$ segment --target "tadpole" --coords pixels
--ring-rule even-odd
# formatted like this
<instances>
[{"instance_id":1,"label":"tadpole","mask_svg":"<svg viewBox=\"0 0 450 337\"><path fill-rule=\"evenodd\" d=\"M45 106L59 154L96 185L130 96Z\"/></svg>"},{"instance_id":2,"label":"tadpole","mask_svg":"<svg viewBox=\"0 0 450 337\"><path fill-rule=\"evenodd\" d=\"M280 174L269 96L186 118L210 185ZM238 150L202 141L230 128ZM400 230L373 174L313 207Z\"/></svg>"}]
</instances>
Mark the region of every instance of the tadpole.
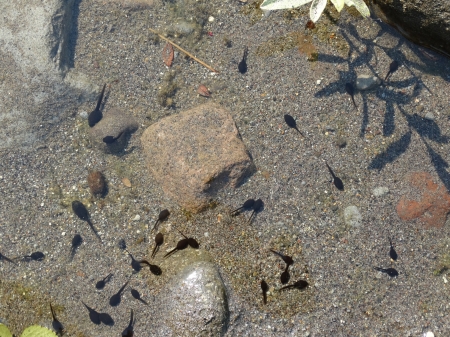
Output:
<instances>
[{"instance_id":1,"label":"tadpole","mask_svg":"<svg viewBox=\"0 0 450 337\"><path fill-rule=\"evenodd\" d=\"M52 322L52 326L54 330L55 330L58 335L62 336L64 328L62 324L60 323L56 317L56 315L52 306L50 302L50 307L52 315L53 320Z\"/></svg>"},{"instance_id":2,"label":"tadpole","mask_svg":"<svg viewBox=\"0 0 450 337\"><path fill-rule=\"evenodd\" d=\"M104 278L96 283L96 289L100 290L104 288L106 283L109 282L110 279L113 274L111 273L109 274Z\"/></svg>"},{"instance_id":3,"label":"tadpole","mask_svg":"<svg viewBox=\"0 0 450 337\"><path fill-rule=\"evenodd\" d=\"M269 249L271 252L277 255L289 266L293 264L294 263L294 259L293 261L292 257L285 255L280 252L278 252L272 249Z\"/></svg>"},{"instance_id":4,"label":"tadpole","mask_svg":"<svg viewBox=\"0 0 450 337\"><path fill-rule=\"evenodd\" d=\"M149 267L151 272L155 275L161 275L162 273L162 271L160 267L156 265L150 264L149 262L145 260L140 260L142 261L138 261L142 264L147 264Z\"/></svg>"},{"instance_id":5,"label":"tadpole","mask_svg":"<svg viewBox=\"0 0 450 337\"><path fill-rule=\"evenodd\" d=\"M238 208L231 212L232 215L234 213L239 214L240 209L241 210L251 210L253 208L255 201L254 199L247 199L242 206Z\"/></svg>"},{"instance_id":6,"label":"tadpole","mask_svg":"<svg viewBox=\"0 0 450 337\"><path fill-rule=\"evenodd\" d=\"M263 296L263 303L266 304L267 304L267 293L269 289L269 287L265 280L262 280L260 285L261 285L262 292Z\"/></svg>"},{"instance_id":7,"label":"tadpole","mask_svg":"<svg viewBox=\"0 0 450 337\"><path fill-rule=\"evenodd\" d=\"M396 252L392 243L392 241L390 237L389 240L390 246L390 250L389 254L390 258L394 261L396 261L398 257L397 252Z\"/></svg>"},{"instance_id":8,"label":"tadpole","mask_svg":"<svg viewBox=\"0 0 450 337\"><path fill-rule=\"evenodd\" d=\"M345 89L347 93L348 94L350 95L353 103L355 107L356 109L357 107L357 106L354 99L354 90L355 92L353 85L350 83L346 83L345 85Z\"/></svg>"},{"instance_id":9,"label":"tadpole","mask_svg":"<svg viewBox=\"0 0 450 337\"><path fill-rule=\"evenodd\" d=\"M119 290L117 293L111 296L109 303L112 306L116 306L120 304L121 300L121 294L127 285L128 285L129 281L129 279Z\"/></svg>"},{"instance_id":10,"label":"tadpole","mask_svg":"<svg viewBox=\"0 0 450 337\"><path fill-rule=\"evenodd\" d=\"M155 246L152 253L151 258L154 258L156 254L159 249L159 247L163 244L164 240L163 234L162 233L158 233L155 237Z\"/></svg>"},{"instance_id":11,"label":"tadpole","mask_svg":"<svg viewBox=\"0 0 450 337\"><path fill-rule=\"evenodd\" d=\"M177 228L178 232L186 239L188 240L188 245L192 247L191 248L197 249L199 248L199 244L198 243L194 238L190 237L189 238L186 236Z\"/></svg>"},{"instance_id":12,"label":"tadpole","mask_svg":"<svg viewBox=\"0 0 450 337\"><path fill-rule=\"evenodd\" d=\"M133 329L135 322L135 318L132 317L134 316L133 309L131 309L131 314L130 321L128 326L122 333L122 337L133 337L134 333Z\"/></svg>"},{"instance_id":13,"label":"tadpole","mask_svg":"<svg viewBox=\"0 0 450 337\"><path fill-rule=\"evenodd\" d=\"M286 265L286 266L285 270L281 273L280 277L280 281L283 285L284 284L288 283L290 279L290 275L288 270L289 266L290 265Z\"/></svg>"},{"instance_id":14,"label":"tadpole","mask_svg":"<svg viewBox=\"0 0 450 337\"><path fill-rule=\"evenodd\" d=\"M264 204L262 200L261 199L257 199L254 204L253 207L253 211L251 215L247 224L250 224L252 220L256 213L260 213L258 212L262 211Z\"/></svg>"},{"instance_id":15,"label":"tadpole","mask_svg":"<svg viewBox=\"0 0 450 337\"><path fill-rule=\"evenodd\" d=\"M24 260L29 259L36 261L42 261L45 257L45 255L41 252L34 252L30 255L28 255L24 256Z\"/></svg>"},{"instance_id":16,"label":"tadpole","mask_svg":"<svg viewBox=\"0 0 450 337\"><path fill-rule=\"evenodd\" d=\"M72 245L71 249L70 260L72 261L76 252L76 250L80 247L83 242L81 235L77 234L76 233L72 240Z\"/></svg>"},{"instance_id":17,"label":"tadpole","mask_svg":"<svg viewBox=\"0 0 450 337\"><path fill-rule=\"evenodd\" d=\"M286 123L289 127L295 129L303 138L304 136L300 131L298 128L295 120L291 115L285 114L284 117L284 119Z\"/></svg>"},{"instance_id":18,"label":"tadpole","mask_svg":"<svg viewBox=\"0 0 450 337\"><path fill-rule=\"evenodd\" d=\"M141 298L140 293L136 290L135 289L131 289L131 293L134 298L146 305L148 305L148 303L144 300Z\"/></svg>"},{"instance_id":19,"label":"tadpole","mask_svg":"<svg viewBox=\"0 0 450 337\"><path fill-rule=\"evenodd\" d=\"M248 54L248 47L246 46L244 50L243 57L241 61L239 62L238 67L239 72L242 74L246 73L248 68L247 69L247 64L246 62Z\"/></svg>"},{"instance_id":20,"label":"tadpole","mask_svg":"<svg viewBox=\"0 0 450 337\"><path fill-rule=\"evenodd\" d=\"M164 259L165 258L169 256L175 252L179 250L183 250L187 248L189 244L189 240L186 238L181 240L177 243L176 247L164 255Z\"/></svg>"},{"instance_id":21,"label":"tadpole","mask_svg":"<svg viewBox=\"0 0 450 337\"><path fill-rule=\"evenodd\" d=\"M97 103L96 107L88 116L88 123L91 128L101 120L103 116L101 111L100 110L101 103L104 95L105 87L106 89L106 84L104 84L102 91L97 101Z\"/></svg>"},{"instance_id":22,"label":"tadpole","mask_svg":"<svg viewBox=\"0 0 450 337\"><path fill-rule=\"evenodd\" d=\"M282 290L294 288L301 290L306 288L310 284L307 281L303 280L299 280L293 284L286 286L283 287L279 289L280 291Z\"/></svg>"},{"instance_id":23,"label":"tadpole","mask_svg":"<svg viewBox=\"0 0 450 337\"><path fill-rule=\"evenodd\" d=\"M399 64L395 59L394 61L390 63L389 70L385 78L385 81L387 81L389 77L393 73L397 70L398 70Z\"/></svg>"},{"instance_id":24,"label":"tadpole","mask_svg":"<svg viewBox=\"0 0 450 337\"><path fill-rule=\"evenodd\" d=\"M158 220L156 221L152 230L153 231L156 227L158 223L164 221L170 214L170 212L166 209L163 210L159 213Z\"/></svg>"},{"instance_id":25,"label":"tadpole","mask_svg":"<svg viewBox=\"0 0 450 337\"><path fill-rule=\"evenodd\" d=\"M333 170L330 167L327 163L326 161L325 163L329 171L332 176L333 180L332 181L335 186L337 189L342 191L344 190L344 186L342 180L334 174Z\"/></svg>"}]
</instances>

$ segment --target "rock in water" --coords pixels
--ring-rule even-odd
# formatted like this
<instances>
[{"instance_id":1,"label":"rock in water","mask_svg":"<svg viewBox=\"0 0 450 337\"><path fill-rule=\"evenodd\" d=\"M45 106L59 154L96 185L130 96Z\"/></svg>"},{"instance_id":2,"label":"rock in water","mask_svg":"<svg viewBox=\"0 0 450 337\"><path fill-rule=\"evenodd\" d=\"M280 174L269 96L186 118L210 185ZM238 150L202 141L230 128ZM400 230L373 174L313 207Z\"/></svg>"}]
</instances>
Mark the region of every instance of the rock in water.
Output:
<instances>
[{"instance_id":1,"label":"rock in water","mask_svg":"<svg viewBox=\"0 0 450 337\"><path fill-rule=\"evenodd\" d=\"M169 116L150 126L144 133L141 140L147 160L149 170L161 186L166 194L172 198L188 211L195 213L205 209L218 191L224 187L236 187L244 177L254 171L254 165L241 139L231 115L228 111L216 104L208 103L180 113L176 115Z\"/></svg>"},{"instance_id":2,"label":"rock in water","mask_svg":"<svg viewBox=\"0 0 450 337\"><path fill-rule=\"evenodd\" d=\"M91 192L94 196L98 196L102 197L106 194L107 188L106 180L103 174L99 171L94 171L89 173L87 181Z\"/></svg>"}]
</instances>

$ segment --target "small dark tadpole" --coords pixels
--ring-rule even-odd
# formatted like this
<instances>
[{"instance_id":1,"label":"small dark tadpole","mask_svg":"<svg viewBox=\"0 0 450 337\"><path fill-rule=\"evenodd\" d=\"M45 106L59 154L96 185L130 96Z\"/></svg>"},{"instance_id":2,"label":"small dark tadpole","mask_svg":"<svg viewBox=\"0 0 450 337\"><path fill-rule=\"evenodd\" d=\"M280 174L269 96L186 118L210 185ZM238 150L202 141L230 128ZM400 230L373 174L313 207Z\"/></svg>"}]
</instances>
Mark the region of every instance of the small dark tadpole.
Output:
<instances>
[{"instance_id":1,"label":"small dark tadpole","mask_svg":"<svg viewBox=\"0 0 450 337\"><path fill-rule=\"evenodd\" d=\"M293 284L286 286L283 287L278 290L282 290L294 288L301 290L304 289L309 286L309 283L307 281L303 280L299 280Z\"/></svg>"},{"instance_id":2,"label":"small dark tadpole","mask_svg":"<svg viewBox=\"0 0 450 337\"><path fill-rule=\"evenodd\" d=\"M131 309L131 314L130 321L128 326L122 333L122 337L132 337L134 336L134 332L133 328L135 323L135 321L133 309Z\"/></svg>"},{"instance_id":3,"label":"small dark tadpole","mask_svg":"<svg viewBox=\"0 0 450 337\"><path fill-rule=\"evenodd\" d=\"M45 255L41 252L34 252L30 255L28 255L24 256L24 260L29 259L36 261L42 261L45 257Z\"/></svg>"},{"instance_id":4,"label":"small dark tadpole","mask_svg":"<svg viewBox=\"0 0 450 337\"><path fill-rule=\"evenodd\" d=\"M120 138L123 133L122 131L117 137L111 136L107 136L103 138L103 142L107 144L111 144L115 142L116 140Z\"/></svg>"},{"instance_id":5,"label":"small dark tadpole","mask_svg":"<svg viewBox=\"0 0 450 337\"><path fill-rule=\"evenodd\" d=\"M4 260L11 263L16 264L18 264L4 255L0 253L0 260Z\"/></svg>"},{"instance_id":6,"label":"small dark tadpole","mask_svg":"<svg viewBox=\"0 0 450 337\"><path fill-rule=\"evenodd\" d=\"M132 259L131 264L132 268L137 272L139 272L141 269L142 268L140 263L134 258L132 254L127 251L127 252L131 258Z\"/></svg>"},{"instance_id":7,"label":"small dark tadpole","mask_svg":"<svg viewBox=\"0 0 450 337\"><path fill-rule=\"evenodd\" d=\"M156 254L159 249L159 247L163 244L164 240L163 234L162 233L158 233L155 237L155 246L152 253L151 258L154 258Z\"/></svg>"},{"instance_id":8,"label":"small dark tadpole","mask_svg":"<svg viewBox=\"0 0 450 337\"><path fill-rule=\"evenodd\" d=\"M72 202L72 208L74 212L81 220L86 221L91 228L95 235L96 235L100 242L102 242L101 238L91 222L89 214L87 209L84 205L84 204L77 200L76 200Z\"/></svg>"},{"instance_id":9,"label":"small dark tadpole","mask_svg":"<svg viewBox=\"0 0 450 337\"><path fill-rule=\"evenodd\" d=\"M281 273L280 277L280 281L282 284L286 284L288 283L290 279L290 275L288 270L289 266L290 265L286 265L286 266L285 270Z\"/></svg>"},{"instance_id":10,"label":"small dark tadpole","mask_svg":"<svg viewBox=\"0 0 450 337\"><path fill-rule=\"evenodd\" d=\"M247 224L250 224L252 220L256 213L258 213L263 210L264 205L263 201L261 199L257 199L254 204L253 207L253 211L251 215Z\"/></svg>"},{"instance_id":11,"label":"small dark tadpole","mask_svg":"<svg viewBox=\"0 0 450 337\"><path fill-rule=\"evenodd\" d=\"M146 305L148 305L148 303L144 300L142 299L140 294L137 290L133 289L131 289L131 293L134 298Z\"/></svg>"},{"instance_id":12,"label":"small dark tadpole","mask_svg":"<svg viewBox=\"0 0 450 337\"><path fill-rule=\"evenodd\" d=\"M355 90L354 89L353 85L350 83L346 83L345 85L345 89L347 93L348 94L350 95L352 100L355 107L356 109L357 107L357 106L355 102L354 95Z\"/></svg>"},{"instance_id":13,"label":"small dark tadpole","mask_svg":"<svg viewBox=\"0 0 450 337\"><path fill-rule=\"evenodd\" d=\"M109 303L112 306L117 306L120 304L121 300L121 295L126 286L128 285L129 281L129 279L119 290L117 293L111 296Z\"/></svg>"},{"instance_id":14,"label":"small dark tadpole","mask_svg":"<svg viewBox=\"0 0 450 337\"><path fill-rule=\"evenodd\" d=\"M164 259L165 258L169 256L175 252L179 250L183 250L187 248L189 244L189 239L185 238L186 239L183 239L178 242L176 247L164 255Z\"/></svg>"},{"instance_id":15,"label":"small dark tadpole","mask_svg":"<svg viewBox=\"0 0 450 337\"><path fill-rule=\"evenodd\" d=\"M375 270L385 273L391 277L397 277L399 274L397 270L393 268L389 268L385 269L384 268L374 267Z\"/></svg>"},{"instance_id":16,"label":"small dark tadpole","mask_svg":"<svg viewBox=\"0 0 450 337\"><path fill-rule=\"evenodd\" d=\"M399 64L395 59L394 61L390 63L389 70L385 78L385 81L387 81L390 75L391 75L396 71L398 70Z\"/></svg>"},{"instance_id":17,"label":"small dark tadpole","mask_svg":"<svg viewBox=\"0 0 450 337\"><path fill-rule=\"evenodd\" d=\"M255 201L254 199L247 199L242 206L232 211L231 214L235 213L235 215L240 214L238 213L242 210L251 210L253 208Z\"/></svg>"},{"instance_id":18,"label":"small dark tadpole","mask_svg":"<svg viewBox=\"0 0 450 337\"><path fill-rule=\"evenodd\" d=\"M155 223L152 230L153 231L156 227L158 223L163 221L167 219L167 218L170 214L169 210L165 209L159 213L158 219Z\"/></svg>"},{"instance_id":19,"label":"small dark tadpole","mask_svg":"<svg viewBox=\"0 0 450 337\"><path fill-rule=\"evenodd\" d=\"M92 322L97 325L99 325L101 322L100 317L100 313L93 309L88 306L82 301L82 302L87 309L88 309L89 313L89 317L91 321Z\"/></svg>"},{"instance_id":20,"label":"small dark tadpole","mask_svg":"<svg viewBox=\"0 0 450 337\"><path fill-rule=\"evenodd\" d=\"M52 306L50 302L50 307L53 319L52 324L53 329L55 330L58 335L62 336L64 329L63 325L60 323L56 317L56 315Z\"/></svg>"},{"instance_id":21,"label":"small dark tadpole","mask_svg":"<svg viewBox=\"0 0 450 337\"><path fill-rule=\"evenodd\" d=\"M199 248L199 244L198 243L195 239L191 237L189 238L185 235L177 228L178 231L184 238L188 240L188 245L192 248L197 249Z\"/></svg>"},{"instance_id":22,"label":"small dark tadpole","mask_svg":"<svg viewBox=\"0 0 450 337\"><path fill-rule=\"evenodd\" d=\"M267 304L267 293L269 289L269 287L265 280L262 280L260 284L261 286L263 297L263 303L266 304Z\"/></svg>"},{"instance_id":23,"label":"small dark tadpole","mask_svg":"<svg viewBox=\"0 0 450 337\"><path fill-rule=\"evenodd\" d=\"M102 118L103 116L101 111L100 110L101 103L104 95L105 87L106 89L106 84L104 84L102 91L97 101L97 104L95 109L89 114L88 119L88 123L90 127L92 127L96 125Z\"/></svg>"},{"instance_id":24,"label":"small dark tadpole","mask_svg":"<svg viewBox=\"0 0 450 337\"><path fill-rule=\"evenodd\" d=\"M138 262L142 263L140 264L145 264L149 266L151 272L155 275L161 275L162 273L162 271L160 267L156 265L151 264L147 261L146 260L142 260Z\"/></svg>"},{"instance_id":25,"label":"small dark tadpole","mask_svg":"<svg viewBox=\"0 0 450 337\"><path fill-rule=\"evenodd\" d=\"M80 247L83 242L81 235L77 234L76 233L72 240L72 245L71 249L70 260L72 261L76 252L76 250Z\"/></svg>"},{"instance_id":26,"label":"small dark tadpole","mask_svg":"<svg viewBox=\"0 0 450 337\"><path fill-rule=\"evenodd\" d=\"M327 163L325 162L326 165L331 175L332 175L333 181L332 181L335 186L338 190L343 191L344 189L344 185L341 179L335 175L333 171Z\"/></svg>"},{"instance_id":27,"label":"small dark tadpole","mask_svg":"<svg viewBox=\"0 0 450 337\"><path fill-rule=\"evenodd\" d=\"M244 50L244 52L242 60L239 62L238 67L239 72L242 74L246 73L248 68L246 60L248 55L248 47L246 46Z\"/></svg>"},{"instance_id":28,"label":"small dark tadpole","mask_svg":"<svg viewBox=\"0 0 450 337\"><path fill-rule=\"evenodd\" d=\"M113 274L111 273L109 274L104 278L96 283L96 289L100 290L104 288L107 282L109 282L110 279Z\"/></svg>"},{"instance_id":29,"label":"small dark tadpole","mask_svg":"<svg viewBox=\"0 0 450 337\"><path fill-rule=\"evenodd\" d=\"M303 138L304 136L300 131L297 126L295 119L291 116L287 114L285 114L284 117L284 119L286 123L289 127L295 129Z\"/></svg>"},{"instance_id":30,"label":"small dark tadpole","mask_svg":"<svg viewBox=\"0 0 450 337\"><path fill-rule=\"evenodd\" d=\"M269 249L271 252L277 255L289 266L293 264L294 263L294 259L293 261L292 257L285 255L272 249Z\"/></svg>"},{"instance_id":31,"label":"small dark tadpole","mask_svg":"<svg viewBox=\"0 0 450 337\"><path fill-rule=\"evenodd\" d=\"M397 260L398 256L397 252L396 252L392 243L391 237L390 239L389 237L390 248L389 255L392 260L395 261Z\"/></svg>"}]
</instances>

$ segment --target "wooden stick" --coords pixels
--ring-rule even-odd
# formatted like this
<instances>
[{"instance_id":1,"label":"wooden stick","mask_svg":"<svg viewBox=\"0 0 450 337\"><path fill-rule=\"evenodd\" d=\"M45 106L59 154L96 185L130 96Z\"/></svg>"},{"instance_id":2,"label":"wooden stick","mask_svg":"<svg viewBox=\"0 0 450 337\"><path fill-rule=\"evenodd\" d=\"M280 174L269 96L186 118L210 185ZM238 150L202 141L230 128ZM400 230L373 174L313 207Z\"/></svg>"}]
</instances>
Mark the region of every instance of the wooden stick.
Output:
<instances>
[{"instance_id":1,"label":"wooden stick","mask_svg":"<svg viewBox=\"0 0 450 337\"><path fill-rule=\"evenodd\" d=\"M215 70L215 69L208 65L204 62L200 60L193 55L165 37L160 34L156 31L150 28L149 29L150 31L157 35L162 39L166 41L193 59L207 68L213 72L219 73L219 71Z\"/></svg>"}]
</instances>

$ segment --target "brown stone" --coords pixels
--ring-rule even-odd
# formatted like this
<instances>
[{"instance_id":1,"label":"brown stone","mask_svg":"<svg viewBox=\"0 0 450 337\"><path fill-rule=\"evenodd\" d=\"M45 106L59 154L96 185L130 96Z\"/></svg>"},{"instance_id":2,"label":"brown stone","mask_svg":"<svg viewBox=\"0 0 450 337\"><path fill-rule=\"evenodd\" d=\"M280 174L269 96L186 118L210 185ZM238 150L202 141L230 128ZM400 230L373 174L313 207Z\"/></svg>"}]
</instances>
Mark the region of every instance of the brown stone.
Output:
<instances>
[{"instance_id":1,"label":"brown stone","mask_svg":"<svg viewBox=\"0 0 450 337\"><path fill-rule=\"evenodd\" d=\"M152 125L143 134L141 140L148 163L149 170L161 186L166 194L187 210L195 213L205 209L219 190L224 187L236 187L244 177L255 170L253 163L241 139L235 124L229 112L217 104L208 103L172 116L167 117Z\"/></svg>"},{"instance_id":2,"label":"brown stone","mask_svg":"<svg viewBox=\"0 0 450 337\"><path fill-rule=\"evenodd\" d=\"M445 186L434 182L432 176L426 172L416 172L409 175L408 179L411 185L416 188L422 197L418 200L409 199L406 195L402 196L397 205L397 213L402 220L407 221L417 219L424 224L426 228L434 227L441 228L445 223L450 212L450 196Z\"/></svg>"},{"instance_id":3,"label":"brown stone","mask_svg":"<svg viewBox=\"0 0 450 337\"><path fill-rule=\"evenodd\" d=\"M103 196L107 193L106 192L107 189L106 180L103 174L99 171L94 171L89 173L87 181L91 192L94 196Z\"/></svg>"}]
</instances>

